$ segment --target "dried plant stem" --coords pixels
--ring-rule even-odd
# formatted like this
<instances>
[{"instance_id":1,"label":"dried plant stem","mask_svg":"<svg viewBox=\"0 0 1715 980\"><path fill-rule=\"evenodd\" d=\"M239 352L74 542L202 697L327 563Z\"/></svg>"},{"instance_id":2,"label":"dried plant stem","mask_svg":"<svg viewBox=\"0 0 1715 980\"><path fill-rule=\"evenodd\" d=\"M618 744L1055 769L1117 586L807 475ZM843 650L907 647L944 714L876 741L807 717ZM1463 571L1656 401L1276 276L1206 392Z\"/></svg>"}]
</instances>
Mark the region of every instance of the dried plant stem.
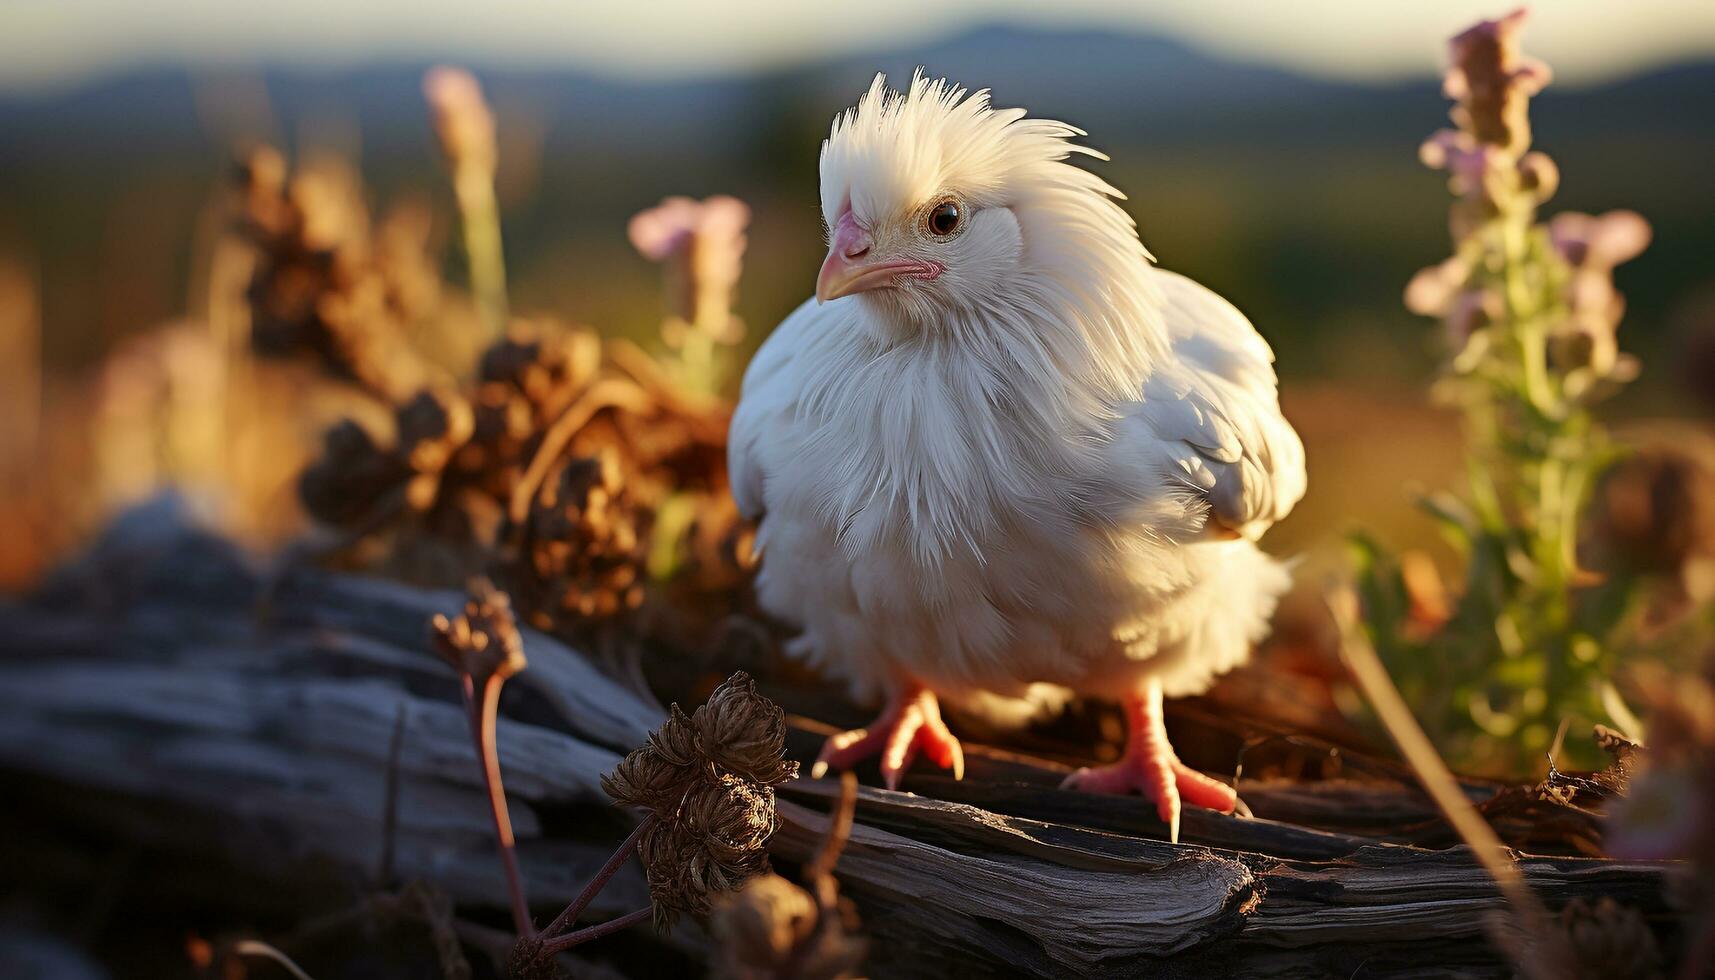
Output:
<instances>
[{"instance_id":1,"label":"dried plant stem","mask_svg":"<svg viewBox=\"0 0 1715 980\"><path fill-rule=\"evenodd\" d=\"M646 906L615 919L604 922L561 936L544 941L541 950L543 955L554 955L590 941L603 937L649 920L653 915L653 908Z\"/></svg>"},{"instance_id":2,"label":"dried plant stem","mask_svg":"<svg viewBox=\"0 0 1715 980\"><path fill-rule=\"evenodd\" d=\"M556 419L544 435L528 467L515 488L509 504L509 515L514 524L521 524L528 516L530 504L552 464L559 458L572 437L600 411L611 406L640 412L646 410L651 403L647 393L635 384L621 379L609 378L594 383Z\"/></svg>"},{"instance_id":3,"label":"dried plant stem","mask_svg":"<svg viewBox=\"0 0 1715 980\"><path fill-rule=\"evenodd\" d=\"M279 965L297 980L313 980L310 976L289 957L284 953L270 944L257 940L239 940L232 945L231 950L234 955L242 957L258 957L270 960Z\"/></svg>"},{"instance_id":4,"label":"dried plant stem","mask_svg":"<svg viewBox=\"0 0 1715 980\"><path fill-rule=\"evenodd\" d=\"M1539 951L1551 948L1542 938L1548 936L1549 918L1545 908L1526 882L1510 852L1465 795L1458 782L1418 724L1374 650L1357 626L1356 597L1347 592L1328 596L1327 605L1339 628L1341 659L1431 798L1493 879L1511 907L1525 936L1536 940ZM1537 976L1540 963L1517 963L1526 976Z\"/></svg>"},{"instance_id":5,"label":"dried plant stem","mask_svg":"<svg viewBox=\"0 0 1715 980\"><path fill-rule=\"evenodd\" d=\"M544 936L551 937L572 925L597 894L637 850L643 836L659 819L654 812L650 812L637 826L578 895L543 932Z\"/></svg>"},{"instance_id":6,"label":"dried plant stem","mask_svg":"<svg viewBox=\"0 0 1715 980\"><path fill-rule=\"evenodd\" d=\"M483 686L479 702L472 677L466 673L461 675L466 706L470 721L473 740L483 767L484 782L489 798L491 818L496 832L498 847L507 882L515 928L521 937L535 936L516 856L515 839L506 802L497 749L496 728L498 701L503 679L497 675L490 677Z\"/></svg>"},{"instance_id":7,"label":"dried plant stem","mask_svg":"<svg viewBox=\"0 0 1715 980\"><path fill-rule=\"evenodd\" d=\"M812 886L819 905L825 914L832 909L837 896L837 885L833 872L850 836L854 821L858 781L854 773L848 771L841 774L841 793L833 812L827 836L815 857L804 869L804 880Z\"/></svg>"}]
</instances>

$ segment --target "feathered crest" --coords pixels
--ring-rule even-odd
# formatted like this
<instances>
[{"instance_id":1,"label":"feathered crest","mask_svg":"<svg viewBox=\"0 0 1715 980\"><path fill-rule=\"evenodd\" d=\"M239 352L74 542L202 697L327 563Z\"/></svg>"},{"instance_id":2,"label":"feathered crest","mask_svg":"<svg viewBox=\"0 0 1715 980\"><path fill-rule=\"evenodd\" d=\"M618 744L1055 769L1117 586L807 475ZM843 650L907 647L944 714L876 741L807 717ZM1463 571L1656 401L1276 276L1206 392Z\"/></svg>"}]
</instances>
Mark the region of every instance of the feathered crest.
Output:
<instances>
[{"instance_id":1,"label":"feathered crest","mask_svg":"<svg viewBox=\"0 0 1715 980\"><path fill-rule=\"evenodd\" d=\"M1024 109L992 107L987 89L972 91L918 69L904 93L890 88L880 73L856 105L836 116L821 152L821 205L830 227L846 207L867 223L910 212L940 193L954 190L976 207L1007 207L1017 216L1029 255L1029 277L995 293L993 302L974 312L979 323L960 324L958 311L941 311L942 326L951 332L967 326L966 339L981 346L996 342L995 326L1002 321L1018 321L1008 360L1020 358L1056 372L1068 372L1099 400L1135 397L1139 380L1167 349L1155 285L1148 276L1151 257L1138 238L1134 221L1116 202L1125 196L1097 175L1069 162L1074 153L1105 160L1104 153L1072 142L1085 131L1061 121L1029 117ZM1034 355L1017 345L1048 347Z\"/></svg>"},{"instance_id":2,"label":"feathered crest","mask_svg":"<svg viewBox=\"0 0 1715 980\"><path fill-rule=\"evenodd\" d=\"M993 108L987 88L973 92L945 78L930 79L920 67L904 93L888 87L885 73L878 73L857 105L836 115L821 154L822 206L830 222L848 201L861 216L871 219L912 206L949 187L956 187L979 206L1010 203L1009 192L1021 189L1033 178L1055 175L1100 198L1124 199L1122 194L1091 173L1063 163L1074 152L1105 160L1105 154L1071 141L1086 132L1061 121L1028 118L1024 108ZM1133 238L1132 225L1119 208L1111 208Z\"/></svg>"}]
</instances>

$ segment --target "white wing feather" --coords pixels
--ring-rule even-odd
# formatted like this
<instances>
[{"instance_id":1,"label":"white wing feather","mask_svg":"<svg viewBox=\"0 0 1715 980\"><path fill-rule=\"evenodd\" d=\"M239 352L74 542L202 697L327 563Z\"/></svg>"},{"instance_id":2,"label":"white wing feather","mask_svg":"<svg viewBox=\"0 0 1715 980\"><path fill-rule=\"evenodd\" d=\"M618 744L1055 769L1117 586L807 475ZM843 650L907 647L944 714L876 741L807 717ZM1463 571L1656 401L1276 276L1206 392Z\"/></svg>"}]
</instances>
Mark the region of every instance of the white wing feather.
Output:
<instances>
[{"instance_id":1,"label":"white wing feather","mask_svg":"<svg viewBox=\"0 0 1715 980\"><path fill-rule=\"evenodd\" d=\"M741 514L749 520L760 520L765 510L766 471L758 448L779 437L777 433L799 392L793 360L809 333L834 309L830 306L818 306L813 299L805 302L773 331L750 362L743 379L740 403L729 426L728 461L730 487Z\"/></svg>"},{"instance_id":2,"label":"white wing feather","mask_svg":"<svg viewBox=\"0 0 1715 980\"><path fill-rule=\"evenodd\" d=\"M1139 459L1173 489L1206 502L1209 520L1253 540L1288 513L1306 491L1303 443L1280 412L1273 351L1241 312L1214 292L1176 273L1158 269L1152 271L1160 290L1173 357L1160 364L1144 386L1141 399L1126 408L1116 436L1117 450Z\"/></svg>"}]
</instances>

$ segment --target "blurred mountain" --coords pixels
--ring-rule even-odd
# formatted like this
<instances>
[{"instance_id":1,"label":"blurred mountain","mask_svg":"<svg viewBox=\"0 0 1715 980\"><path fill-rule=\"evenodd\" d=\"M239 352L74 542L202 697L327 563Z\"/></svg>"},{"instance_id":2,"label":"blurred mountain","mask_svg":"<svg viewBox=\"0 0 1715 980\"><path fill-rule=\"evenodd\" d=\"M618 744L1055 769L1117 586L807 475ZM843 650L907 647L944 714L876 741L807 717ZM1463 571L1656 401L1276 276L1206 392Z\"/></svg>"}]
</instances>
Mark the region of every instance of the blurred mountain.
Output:
<instances>
[{"instance_id":1,"label":"blurred mountain","mask_svg":"<svg viewBox=\"0 0 1715 980\"><path fill-rule=\"evenodd\" d=\"M1287 372L1332 369L1355 348L1409 371L1428 347L1398 306L1399 288L1416 267L1445 254L1444 198L1440 178L1416 164L1416 146L1445 120L1446 103L1431 77L1381 85L1329 81L1219 57L1164 37L990 26L911 49L889 49L741 77L651 82L608 79L575 70L522 70L474 65L503 118L509 262L520 303L596 320L652 313L653 273L629 254L621 233L627 213L668 193L737 192L759 211L742 313L767 326L804 296L818 256L814 156L829 121L883 69L898 84L917 66L994 90L996 100L1081 125L1114 159L1102 172L1127 192L1147 243L1165 261L1231 294L1274 338L1303 339L1299 356L1282 355ZM180 69L145 69L54 92L0 96L0 250L24 251L43 271L50 358L76 364L126 332L182 310L193 235L208 222L209 193L234 142L260 137L298 148L326 143L359 158L379 204L404 190L443 195L418 84L426 64L384 64L337 72L281 68L194 75ZM1540 142L1567 174L1559 207L1636 207L1657 225L1657 246L1621 275L1641 337L1665 337L1677 310L1711 289L1707 256L1715 253L1715 185L1706 178L1715 149L1715 61L1669 67L1594 88L1550 87L1532 110Z\"/></svg>"}]
</instances>

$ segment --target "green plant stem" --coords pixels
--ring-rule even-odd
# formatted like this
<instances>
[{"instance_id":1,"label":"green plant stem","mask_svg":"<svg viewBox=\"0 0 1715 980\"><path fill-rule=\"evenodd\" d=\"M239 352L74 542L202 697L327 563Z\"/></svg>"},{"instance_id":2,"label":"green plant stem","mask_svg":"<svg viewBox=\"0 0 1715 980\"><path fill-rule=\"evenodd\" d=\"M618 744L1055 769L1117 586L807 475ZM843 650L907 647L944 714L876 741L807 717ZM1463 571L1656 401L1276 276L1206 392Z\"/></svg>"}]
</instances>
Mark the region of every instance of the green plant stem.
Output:
<instances>
[{"instance_id":1,"label":"green plant stem","mask_svg":"<svg viewBox=\"0 0 1715 980\"><path fill-rule=\"evenodd\" d=\"M454 190L460 213L460 222L472 294L485 326L491 337L498 338L504 334L509 315L499 211L494 192L493 173L483 167L464 164L456 167L453 177Z\"/></svg>"}]
</instances>

